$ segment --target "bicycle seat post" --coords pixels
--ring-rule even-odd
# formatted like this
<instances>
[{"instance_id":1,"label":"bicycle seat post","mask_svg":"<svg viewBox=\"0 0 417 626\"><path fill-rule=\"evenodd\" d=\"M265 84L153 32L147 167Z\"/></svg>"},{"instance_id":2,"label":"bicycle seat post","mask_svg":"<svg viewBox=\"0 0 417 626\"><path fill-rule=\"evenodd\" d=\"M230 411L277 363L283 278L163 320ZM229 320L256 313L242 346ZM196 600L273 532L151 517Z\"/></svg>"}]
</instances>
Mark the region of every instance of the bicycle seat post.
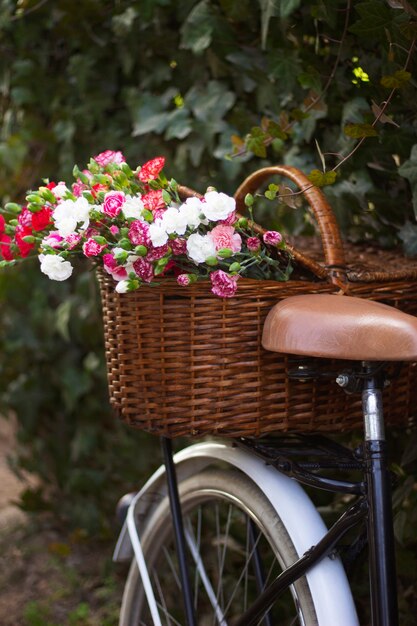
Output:
<instances>
[{"instance_id":1,"label":"bicycle seat post","mask_svg":"<svg viewBox=\"0 0 417 626\"><path fill-rule=\"evenodd\" d=\"M365 366L368 372L368 376L365 381L362 397L365 436L364 455L367 494L369 507L368 518L369 567L371 601L372 623L381 626L398 626L398 615L393 522L391 495L391 481L387 463L387 454L384 427L382 400L383 379L373 374L371 366Z\"/></svg>"}]
</instances>

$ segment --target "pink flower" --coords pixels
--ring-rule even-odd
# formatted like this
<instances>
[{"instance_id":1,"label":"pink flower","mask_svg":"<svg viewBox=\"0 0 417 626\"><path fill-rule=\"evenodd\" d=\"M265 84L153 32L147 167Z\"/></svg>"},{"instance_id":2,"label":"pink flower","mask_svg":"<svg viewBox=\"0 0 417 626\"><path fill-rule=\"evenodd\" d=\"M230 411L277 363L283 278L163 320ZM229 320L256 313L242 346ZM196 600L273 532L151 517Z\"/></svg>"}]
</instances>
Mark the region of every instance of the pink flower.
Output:
<instances>
[{"instance_id":1,"label":"pink flower","mask_svg":"<svg viewBox=\"0 0 417 626\"><path fill-rule=\"evenodd\" d=\"M93 157L96 162L102 167L106 166L113 163L118 164L125 162L125 158L122 153L123 152L117 151L107 150Z\"/></svg>"},{"instance_id":2,"label":"pink flower","mask_svg":"<svg viewBox=\"0 0 417 626\"><path fill-rule=\"evenodd\" d=\"M212 284L212 288L211 290L214 295L224 298L228 298L233 297L236 292L237 288L237 284L238 276L231 276L222 270L216 270L210 274L210 279Z\"/></svg>"},{"instance_id":3,"label":"pink flower","mask_svg":"<svg viewBox=\"0 0 417 626\"><path fill-rule=\"evenodd\" d=\"M21 212L18 216L18 224L24 227L29 228L32 226L32 219L33 213L25 207L24 207Z\"/></svg>"},{"instance_id":4,"label":"pink flower","mask_svg":"<svg viewBox=\"0 0 417 626\"><path fill-rule=\"evenodd\" d=\"M116 280L122 280L127 278L127 272L125 268L117 264L115 257L110 253L106 253L102 258L105 271L109 274Z\"/></svg>"},{"instance_id":5,"label":"pink flower","mask_svg":"<svg viewBox=\"0 0 417 626\"><path fill-rule=\"evenodd\" d=\"M147 247L150 246L151 242L149 234L149 224L141 220L136 220L131 223L128 234L128 236L133 245L143 245Z\"/></svg>"},{"instance_id":6,"label":"pink flower","mask_svg":"<svg viewBox=\"0 0 417 626\"><path fill-rule=\"evenodd\" d=\"M53 231L49 232L47 237L44 238L42 243L53 248L59 248L62 241L64 241L64 238L60 235L58 231Z\"/></svg>"},{"instance_id":7,"label":"pink flower","mask_svg":"<svg viewBox=\"0 0 417 626\"><path fill-rule=\"evenodd\" d=\"M145 282L151 282L154 275L153 267L151 263L146 260L142 258L138 258L133 264L134 270L139 277Z\"/></svg>"},{"instance_id":8,"label":"pink flower","mask_svg":"<svg viewBox=\"0 0 417 626\"><path fill-rule=\"evenodd\" d=\"M169 249L168 243L164 245L157 247L153 247L151 248L146 256L146 260L150 262L158 260L164 257L167 253Z\"/></svg>"},{"instance_id":9,"label":"pink flower","mask_svg":"<svg viewBox=\"0 0 417 626\"><path fill-rule=\"evenodd\" d=\"M76 233L69 234L71 235L66 236L65 240L68 245L68 249L71 250L76 247L81 240L81 235Z\"/></svg>"},{"instance_id":10,"label":"pink flower","mask_svg":"<svg viewBox=\"0 0 417 626\"><path fill-rule=\"evenodd\" d=\"M125 201L125 196L124 192L118 191L110 191L104 195L103 212L105 214L112 218L116 217L120 212Z\"/></svg>"},{"instance_id":11,"label":"pink flower","mask_svg":"<svg viewBox=\"0 0 417 626\"><path fill-rule=\"evenodd\" d=\"M74 182L72 186L72 193L77 197L81 197L83 191L88 188L87 185L80 182Z\"/></svg>"},{"instance_id":12,"label":"pink flower","mask_svg":"<svg viewBox=\"0 0 417 626\"><path fill-rule=\"evenodd\" d=\"M186 239L177 238L175 239L174 239L169 242L169 246L170 246L174 255L182 255L186 254L187 250L187 243Z\"/></svg>"},{"instance_id":13,"label":"pink flower","mask_svg":"<svg viewBox=\"0 0 417 626\"><path fill-rule=\"evenodd\" d=\"M111 234L116 235L118 234L120 229L115 225L111 225L109 231L110 229Z\"/></svg>"},{"instance_id":14,"label":"pink flower","mask_svg":"<svg viewBox=\"0 0 417 626\"><path fill-rule=\"evenodd\" d=\"M252 237L248 237L247 241L246 242L247 247L250 252L258 252L261 246L261 243L258 237L254 236Z\"/></svg>"},{"instance_id":15,"label":"pink flower","mask_svg":"<svg viewBox=\"0 0 417 626\"><path fill-rule=\"evenodd\" d=\"M233 226L236 221L237 221L236 213L234 210L227 218L218 222L221 225Z\"/></svg>"},{"instance_id":16,"label":"pink flower","mask_svg":"<svg viewBox=\"0 0 417 626\"><path fill-rule=\"evenodd\" d=\"M106 245L107 244L101 244L97 243L94 239L90 238L83 244L83 252L86 257L92 257L97 256L105 249Z\"/></svg>"},{"instance_id":17,"label":"pink flower","mask_svg":"<svg viewBox=\"0 0 417 626\"><path fill-rule=\"evenodd\" d=\"M276 246L282 241L282 236L279 232L275 231L266 231L263 236L263 239L264 243L269 245Z\"/></svg>"},{"instance_id":18,"label":"pink flower","mask_svg":"<svg viewBox=\"0 0 417 626\"><path fill-rule=\"evenodd\" d=\"M164 214L166 209L162 208L158 208L153 211L154 222L155 221L162 218Z\"/></svg>"},{"instance_id":19,"label":"pink flower","mask_svg":"<svg viewBox=\"0 0 417 626\"><path fill-rule=\"evenodd\" d=\"M143 182L148 182L157 178L160 172L163 168L165 163L165 157L157 157L147 162L142 166L140 171L137 177Z\"/></svg>"},{"instance_id":20,"label":"pink flower","mask_svg":"<svg viewBox=\"0 0 417 626\"><path fill-rule=\"evenodd\" d=\"M190 278L188 274L181 274L177 276L177 283L182 286L188 286L191 282Z\"/></svg>"},{"instance_id":21,"label":"pink flower","mask_svg":"<svg viewBox=\"0 0 417 626\"><path fill-rule=\"evenodd\" d=\"M211 232L207 233L213 242L217 251L224 248L228 248L235 252L239 252L241 248L242 241L240 236L235 230L232 226L221 224L213 228Z\"/></svg>"}]
</instances>

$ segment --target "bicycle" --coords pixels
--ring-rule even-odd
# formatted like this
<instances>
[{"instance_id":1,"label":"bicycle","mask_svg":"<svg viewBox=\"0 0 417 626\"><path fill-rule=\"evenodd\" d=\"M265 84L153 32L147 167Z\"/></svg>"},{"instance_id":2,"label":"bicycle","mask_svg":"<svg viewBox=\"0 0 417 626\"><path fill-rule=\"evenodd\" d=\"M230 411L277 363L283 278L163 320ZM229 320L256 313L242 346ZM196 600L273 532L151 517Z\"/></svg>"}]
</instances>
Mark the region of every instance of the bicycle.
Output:
<instances>
[{"instance_id":1,"label":"bicycle","mask_svg":"<svg viewBox=\"0 0 417 626\"><path fill-rule=\"evenodd\" d=\"M388 467L381 396L389 364L417 360L417 318L382 304L353 297L319 294L285 298L270 311L263 330L263 346L270 351L324 359L348 359L352 364L350 371L338 371L335 382L349 392L362 394L364 422L364 442L353 451L320 436L286 435L280 438L223 442L212 441L191 445L173 456L170 440L163 439L165 463L133 498L114 555L116 562L133 557L123 599L119 626L172 624L237 626L293 624L328 626L354 626L359 624L352 593L337 548L345 534L360 525L353 549L359 551L365 534L369 548L369 567L372 626L398 626L392 510L390 497L391 479ZM328 531L320 515L301 485L347 494L353 500ZM323 475L323 470L358 471L362 476L356 480ZM303 363L289 375L303 379L319 375ZM293 613L288 615L288 603L279 601L285 590L292 600Z\"/></svg>"}]
</instances>

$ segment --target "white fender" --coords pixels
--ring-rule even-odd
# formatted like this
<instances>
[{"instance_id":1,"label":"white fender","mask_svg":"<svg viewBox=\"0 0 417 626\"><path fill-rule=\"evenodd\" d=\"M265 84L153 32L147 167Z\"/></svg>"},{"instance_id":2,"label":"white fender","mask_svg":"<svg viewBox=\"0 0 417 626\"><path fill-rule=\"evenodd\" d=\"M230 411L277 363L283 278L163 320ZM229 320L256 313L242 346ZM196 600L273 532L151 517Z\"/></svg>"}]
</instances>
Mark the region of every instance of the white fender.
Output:
<instances>
[{"instance_id":1,"label":"white fender","mask_svg":"<svg viewBox=\"0 0 417 626\"><path fill-rule=\"evenodd\" d=\"M194 444L180 451L174 457L179 482L198 472L217 461L225 462L245 473L263 492L277 512L288 532L299 556L303 555L312 546L317 544L327 531L325 524L308 496L297 482L282 474L256 456L232 443L216 442ZM326 557L310 569L306 575L313 599L321 599L316 608L319 626L359 626L358 619L348 581L341 560ZM167 492L164 478L165 470L162 465L153 475L135 497L131 505L139 536L141 529L141 520L146 520L147 513ZM120 534L113 557L115 561L131 559L133 555L132 543L125 523Z\"/></svg>"}]
</instances>

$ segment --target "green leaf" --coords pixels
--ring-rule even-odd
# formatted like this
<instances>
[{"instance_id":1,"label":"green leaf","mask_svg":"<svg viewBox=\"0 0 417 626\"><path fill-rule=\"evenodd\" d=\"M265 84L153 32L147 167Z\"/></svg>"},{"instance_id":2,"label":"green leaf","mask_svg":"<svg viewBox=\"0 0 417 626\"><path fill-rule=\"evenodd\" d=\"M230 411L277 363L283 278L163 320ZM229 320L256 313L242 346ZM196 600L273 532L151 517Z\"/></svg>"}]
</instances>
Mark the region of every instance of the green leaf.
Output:
<instances>
[{"instance_id":1,"label":"green leaf","mask_svg":"<svg viewBox=\"0 0 417 626\"><path fill-rule=\"evenodd\" d=\"M257 156L262 158L266 157L266 149L265 142L268 138L268 135L258 127L253 127L250 134L246 137L246 145L247 149Z\"/></svg>"},{"instance_id":2,"label":"green leaf","mask_svg":"<svg viewBox=\"0 0 417 626\"><path fill-rule=\"evenodd\" d=\"M186 138L192 130L192 122L190 116L190 111L184 107L183 108L174 110L167 116L166 129L164 137L168 142L171 139L177 139L181 140Z\"/></svg>"},{"instance_id":3,"label":"green leaf","mask_svg":"<svg viewBox=\"0 0 417 626\"><path fill-rule=\"evenodd\" d=\"M193 8L181 29L181 47L187 49L191 50L196 54L200 54L209 47L212 41L212 36L215 25L215 21L212 8L210 4L209 0L202 0Z\"/></svg>"},{"instance_id":4,"label":"green leaf","mask_svg":"<svg viewBox=\"0 0 417 626\"><path fill-rule=\"evenodd\" d=\"M417 143L412 148L410 158L401 165L398 169L398 173L409 181L411 187L413 200L413 207L415 216L417 217Z\"/></svg>"},{"instance_id":5,"label":"green leaf","mask_svg":"<svg viewBox=\"0 0 417 626\"><path fill-rule=\"evenodd\" d=\"M185 97L185 103L190 108L197 119L207 124L208 121L212 121L217 122L222 120L227 112L231 109L235 102L236 96L234 92L230 90L222 83L218 81L212 80L205 86L200 85L191 88Z\"/></svg>"},{"instance_id":6,"label":"green leaf","mask_svg":"<svg viewBox=\"0 0 417 626\"><path fill-rule=\"evenodd\" d=\"M58 332L65 341L70 341L69 327L70 315L71 317L72 304L70 300L66 300L57 307L55 319L55 327Z\"/></svg>"},{"instance_id":7,"label":"green leaf","mask_svg":"<svg viewBox=\"0 0 417 626\"><path fill-rule=\"evenodd\" d=\"M297 53L286 50L284 54L282 49L275 49L268 55L268 76L273 80L275 80L288 92L296 82L301 69L301 64Z\"/></svg>"},{"instance_id":8,"label":"green leaf","mask_svg":"<svg viewBox=\"0 0 417 626\"><path fill-rule=\"evenodd\" d=\"M417 226L407 221L399 231L398 234L403 243L404 251L407 256L417 256Z\"/></svg>"},{"instance_id":9,"label":"green leaf","mask_svg":"<svg viewBox=\"0 0 417 626\"><path fill-rule=\"evenodd\" d=\"M383 86L390 89L397 89L402 87L411 80L411 73L407 71L402 69L397 71L391 75L386 75L382 77L380 81Z\"/></svg>"},{"instance_id":10,"label":"green leaf","mask_svg":"<svg viewBox=\"0 0 417 626\"><path fill-rule=\"evenodd\" d=\"M392 13L384 3L379 0L366 1L355 5L355 10L359 13L360 17L349 29L349 31L364 38L382 37L385 41L386 35L385 29L389 30L392 25Z\"/></svg>"},{"instance_id":11,"label":"green leaf","mask_svg":"<svg viewBox=\"0 0 417 626\"><path fill-rule=\"evenodd\" d=\"M346 124L344 127L344 132L346 136L356 139L367 137L377 136L378 134L377 130L370 124L364 123L358 123L354 124Z\"/></svg>"},{"instance_id":12,"label":"green leaf","mask_svg":"<svg viewBox=\"0 0 417 626\"><path fill-rule=\"evenodd\" d=\"M317 169L313 169L308 176L308 178L314 185L318 187L322 187L327 185L331 185L335 183L338 174L334 171L323 172Z\"/></svg>"},{"instance_id":13,"label":"green leaf","mask_svg":"<svg viewBox=\"0 0 417 626\"><path fill-rule=\"evenodd\" d=\"M148 93L145 93L138 97L134 96L130 98L130 106L133 123L132 137L140 136L151 132L162 133L166 127L168 119L168 114L164 106L161 98Z\"/></svg>"},{"instance_id":14,"label":"green leaf","mask_svg":"<svg viewBox=\"0 0 417 626\"><path fill-rule=\"evenodd\" d=\"M282 129L281 125L270 119L267 126L267 130L270 136L276 139L286 140L288 138L288 134Z\"/></svg>"},{"instance_id":15,"label":"green leaf","mask_svg":"<svg viewBox=\"0 0 417 626\"><path fill-rule=\"evenodd\" d=\"M407 39L411 41L412 41L417 38L417 21L411 21L410 19L410 21L403 23L399 25L399 28L403 36Z\"/></svg>"}]
</instances>

